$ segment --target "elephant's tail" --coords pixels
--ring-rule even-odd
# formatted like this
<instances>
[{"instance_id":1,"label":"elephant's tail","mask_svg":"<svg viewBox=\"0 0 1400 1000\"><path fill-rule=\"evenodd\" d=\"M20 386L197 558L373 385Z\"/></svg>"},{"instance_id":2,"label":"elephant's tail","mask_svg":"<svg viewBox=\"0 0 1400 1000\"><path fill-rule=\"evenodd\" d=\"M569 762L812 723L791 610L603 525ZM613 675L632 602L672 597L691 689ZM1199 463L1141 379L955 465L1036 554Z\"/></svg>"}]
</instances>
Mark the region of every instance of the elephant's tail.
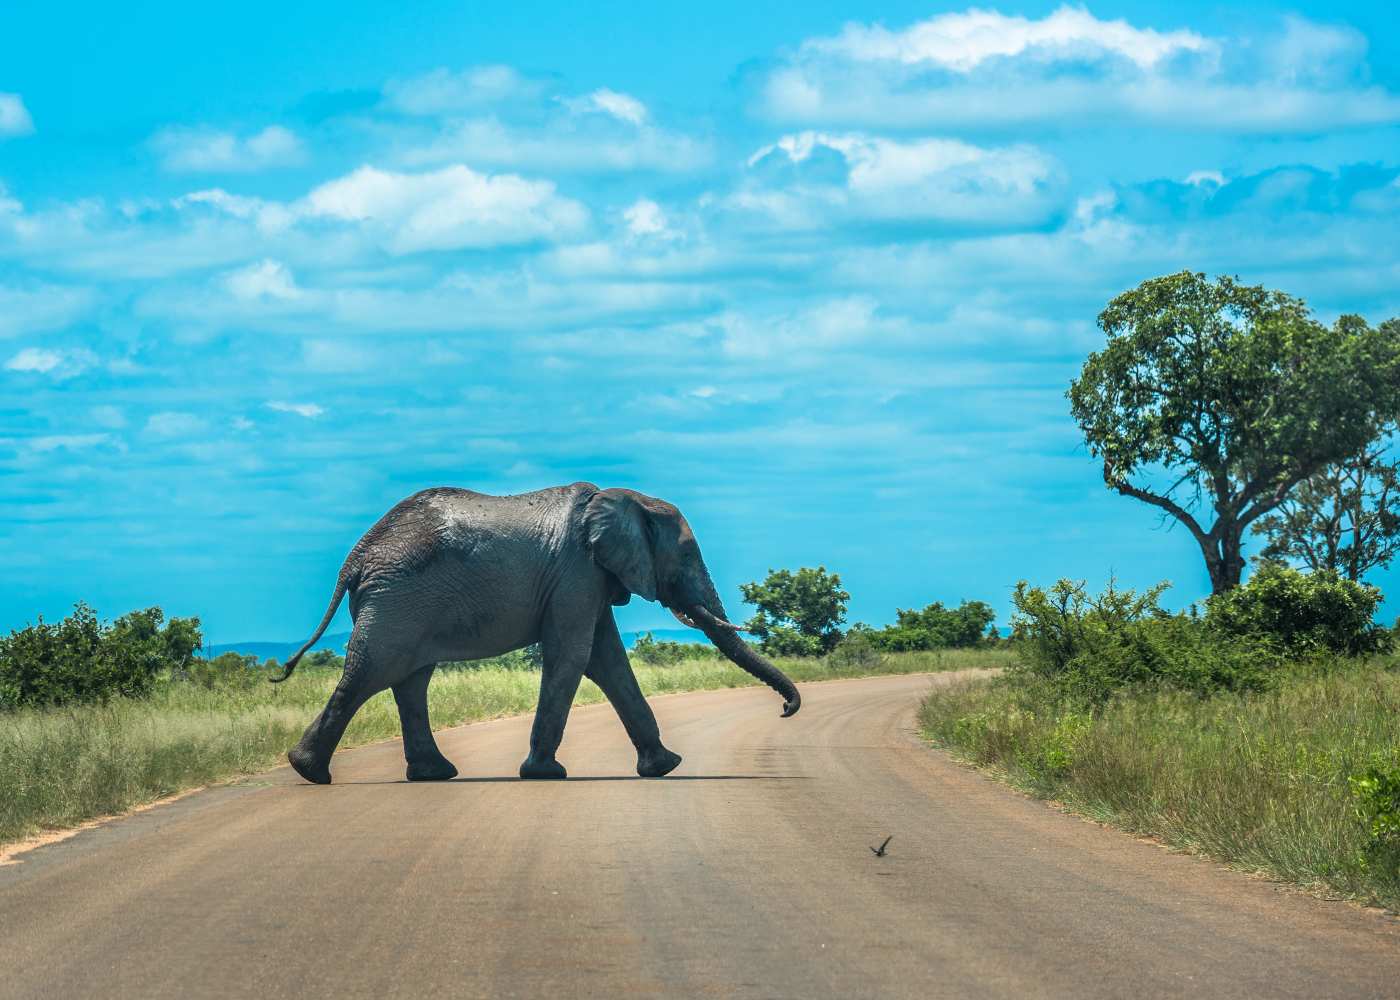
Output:
<instances>
[{"instance_id":1,"label":"elephant's tail","mask_svg":"<svg viewBox=\"0 0 1400 1000\"><path fill-rule=\"evenodd\" d=\"M337 584L329 605L319 625L311 638L286 661L282 675L269 678L271 683L281 683L289 677L302 657L321 637L331 622L355 575L346 568L340 573Z\"/></svg>"}]
</instances>

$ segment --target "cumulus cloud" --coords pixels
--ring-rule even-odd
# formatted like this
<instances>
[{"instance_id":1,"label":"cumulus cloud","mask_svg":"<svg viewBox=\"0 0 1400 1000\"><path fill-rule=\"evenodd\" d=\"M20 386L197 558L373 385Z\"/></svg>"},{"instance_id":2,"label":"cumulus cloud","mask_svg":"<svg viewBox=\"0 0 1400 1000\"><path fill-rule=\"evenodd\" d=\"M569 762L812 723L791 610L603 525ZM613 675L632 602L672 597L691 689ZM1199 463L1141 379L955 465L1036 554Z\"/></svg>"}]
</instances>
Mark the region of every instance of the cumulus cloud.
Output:
<instances>
[{"instance_id":1,"label":"cumulus cloud","mask_svg":"<svg viewBox=\"0 0 1400 1000\"><path fill-rule=\"evenodd\" d=\"M645 105L635 97L606 88L600 88L583 97L566 102L571 109L578 113L602 113L635 126L640 126L646 123L648 115Z\"/></svg>"},{"instance_id":2,"label":"cumulus cloud","mask_svg":"<svg viewBox=\"0 0 1400 1000\"><path fill-rule=\"evenodd\" d=\"M387 107L409 115L432 116L477 109L517 99L530 99L538 96L544 89L543 82L525 77L510 66L486 65L455 72L441 68L417 77L391 80L384 86L384 102Z\"/></svg>"},{"instance_id":3,"label":"cumulus cloud","mask_svg":"<svg viewBox=\"0 0 1400 1000\"><path fill-rule=\"evenodd\" d=\"M1052 206L1061 171L1053 159L1036 148L1023 145L990 149L951 139L897 140L860 133L833 133L810 131L785 136L752 154L747 164L760 178L729 199L730 206L761 215L790 228L808 228L844 219L904 222L921 220L996 225L1042 218Z\"/></svg>"},{"instance_id":4,"label":"cumulus cloud","mask_svg":"<svg viewBox=\"0 0 1400 1000\"><path fill-rule=\"evenodd\" d=\"M267 259L232 272L224 276L225 285L234 298L247 301L260 299L289 300L297 298L300 293L289 270L278 261Z\"/></svg>"},{"instance_id":5,"label":"cumulus cloud","mask_svg":"<svg viewBox=\"0 0 1400 1000\"><path fill-rule=\"evenodd\" d=\"M305 160L305 151L300 139L291 131L281 126L270 126L249 136L241 137L229 132L203 127L183 127L173 126L162 130L152 137L150 145L159 158L164 169L174 172L246 172L295 165Z\"/></svg>"},{"instance_id":6,"label":"cumulus cloud","mask_svg":"<svg viewBox=\"0 0 1400 1000\"><path fill-rule=\"evenodd\" d=\"M324 414L324 409L316 403L274 400L266 403L267 408L280 412L291 413L309 419L314 419Z\"/></svg>"},{"instance_id":7,"label":"cumulus cloud","mask_svg":"<svg viewBox=\"0 0 1400 1000\"><path fill-rule=\"evenodd\" d=\"M0 137L27 135L34 131L33 121L19 94L13 93L0 93Z\"/></svg>"},{"instance_id":8,"label":"cumulus cloud","mask_svg":"<svg viewBox=\"0 0 1400 1000\"><path fill-rule=\"evenodd\" d=\"M413 139L401 155L408 164L432 164L465 159L476 164L560 171L627 171L646 170L676 172L693 170L712 162L713 152L709 142L645 123L635 125L614 115L565 115L528 123L514 123L492 116L445 121L430 135Z\"/></svg>"},{"instance_id":9,"label":"cumulus cloud","mask_svg":"<svg viewBox=\"0 0 1400 1000\"><path fill-rule=\"evenodd\" d=\"M372 226L381 232L387 249L395 253L515 244L564 237L582 230L589 216L582 204L557 194L554 183L507 174L489 175L458 165L424 173L395 173L366 166L313 190L302 203L301 214Z\"/></svg>"},{"instance_id":10,"label":"cumulus cloud","mask_svg":"<svg viewBox=\"0 0 1400 1000\"><path fill-rule=\"evenodd\" d=\"M1202 127L1268 131L1363 125L1400 121L1400 96L1366 83L1365 40L1355 31L1288 17L1277 31L1244 38L1210 37L1191 30L1161 31L1120 20L1100 20L1086 8L1063 6L1039 20L977 9L938 15L896 31L879 24L848 24L837 36L807 40L762 82L760 105L767 114L780 120L873 126L1001 126L1017 123L1115 118Z\"/></svg>"},{"instance_id":11,"label":"cumulus cloud","mask_svg":"<svg viewBox=\"0 0 1400 1000\"><path fill-rule=\"evenodd\" d=\"M6 362L4 367L11 371L39 374L61 380L73 377L95 366L99 358L92 352L84 348L56 349L29 347L19 351Z\"/></svg>"},{"instance_id":12,"label":"cumulus cloud","mask_svg":"<svg viewBox=\"0 0 1400 1000\"><path fill-rule=\"evenodd\" d=\"M650 199L641 198L623 211L623 218L629 233L636 237L650 237L669 238L679 235L670 229L666 215L658 203Z\"/></svg>"}]
</instances>

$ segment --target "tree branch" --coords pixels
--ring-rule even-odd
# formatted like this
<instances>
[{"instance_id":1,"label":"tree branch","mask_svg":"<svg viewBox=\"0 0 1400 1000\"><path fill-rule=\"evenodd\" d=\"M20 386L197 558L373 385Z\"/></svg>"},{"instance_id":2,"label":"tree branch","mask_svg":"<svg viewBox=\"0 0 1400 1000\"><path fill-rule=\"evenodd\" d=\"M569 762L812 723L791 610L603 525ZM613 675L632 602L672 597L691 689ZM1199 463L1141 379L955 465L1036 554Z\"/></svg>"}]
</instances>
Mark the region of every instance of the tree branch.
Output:
<instances>
[{"instance_id":1,"label":"tree branch","mask_svg":"<svg viewBox=\"0 0 1400 1000\"><path fill-rule=\"evenodd\" d=\"M1111 470L1105 465L1105 483L1121 494L1135 498L1164 510L1185 525L1198 542L1204 547L1210 543L1210 538L1190 513L1169 498L1153 494L1133 486L1124 480L1117 480L1112 477Z\"/></svg>"}]
</instances>

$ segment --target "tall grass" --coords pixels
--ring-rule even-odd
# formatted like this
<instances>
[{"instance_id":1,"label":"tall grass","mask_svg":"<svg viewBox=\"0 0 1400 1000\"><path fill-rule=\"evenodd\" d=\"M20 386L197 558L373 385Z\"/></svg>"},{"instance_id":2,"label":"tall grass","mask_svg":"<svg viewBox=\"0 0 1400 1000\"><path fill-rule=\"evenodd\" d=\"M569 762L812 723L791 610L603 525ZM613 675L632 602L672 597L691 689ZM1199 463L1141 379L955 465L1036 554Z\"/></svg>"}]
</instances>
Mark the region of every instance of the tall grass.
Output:
<instances>
[{"instance_id":1,"label":"tall grass","mask_svg":"<svg viewBox=\"0 0 1400 1000\"><path fill-rule=\"evenodd\" d=\"M1092 714L1067 708L1049 689L1016 677L967 683L932 693L920 712L926 735L969 761L987 767L1034 794L1059 800L1086 815L1246 869L1392 908L1400 908L1400 865L1375 855L1347 779L1371 767L1400 768L1400 675L1396 661L1375 661L1297 672L1267 692L1245 695L1223 693L1204 698L1182 693L1143 693L1120 696Z\"/></svg>"},{"instance_id":2,"label":"tall grass","mask_svg":"<svg viewBox=\"0 0 1400 1000\"><path fill-rule=\"evenodd\" d=\"M194 787L275 766L326 701L340 673L303 669L276 687L251 676L242 684L209 688L186 682L169 682L145 700L115 698L106 704L0 713L0 842L25 837L45 829L64 828ZM436 671L428 698L434 728L526 712L535 705L540 675L524 670L479 668ZM784 660L778 665L795 680L803 681L878 674L894 674L1004 665L1008 654L996 650L897 654L863 666L836 666L823 660ZM666 667L635 666L643 691L654 694L757 684L756 680L724 660L697 659ZM399 723L392 696L386 692L370 700L356 715L342 745L362 744L399 735ZM585 680L576 699L578 705L602 701L601 691Z\"/></svg>"}]
</instances>

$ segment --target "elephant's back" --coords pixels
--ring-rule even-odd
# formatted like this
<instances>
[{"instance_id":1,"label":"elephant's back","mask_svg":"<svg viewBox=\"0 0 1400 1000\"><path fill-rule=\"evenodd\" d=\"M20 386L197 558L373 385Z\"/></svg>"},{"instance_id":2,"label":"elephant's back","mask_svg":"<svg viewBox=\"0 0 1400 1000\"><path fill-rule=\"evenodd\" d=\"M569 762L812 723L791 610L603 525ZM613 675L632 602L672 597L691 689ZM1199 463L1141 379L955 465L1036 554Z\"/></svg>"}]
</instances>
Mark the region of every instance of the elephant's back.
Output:
<instances>
[{"instance_id":1,"label":"elephant's back","mask_svg":"<svg viewBox=\"0 0 1400 1000\"><path fill-rule=\"evenodd\" d=\"M395 505L362 538L355 548L362 569L358 575L362 585L385 576L417 572L445 559L456 563L519 558L525 549L533 548L565 531L568 519L565 515L579 495L597 492L590 484L580 483L522 494L498 496L456 487L435 487L418 492Z\"/></svg>"}]
</instances>

